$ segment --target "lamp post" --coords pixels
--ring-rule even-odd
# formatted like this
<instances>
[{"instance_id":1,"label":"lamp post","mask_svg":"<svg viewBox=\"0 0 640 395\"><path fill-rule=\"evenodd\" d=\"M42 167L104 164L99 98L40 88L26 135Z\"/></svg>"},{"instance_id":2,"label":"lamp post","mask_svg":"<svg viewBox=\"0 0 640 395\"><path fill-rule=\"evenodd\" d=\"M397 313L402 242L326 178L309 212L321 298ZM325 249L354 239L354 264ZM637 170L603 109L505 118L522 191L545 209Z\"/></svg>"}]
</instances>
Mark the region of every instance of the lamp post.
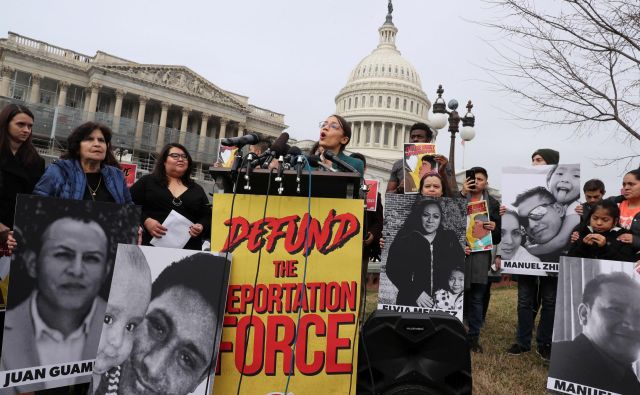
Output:
<instances>
[{"instance_id":1,"label":"lamp post","mask_svg":"<svg viewBox=\"0 0 640 395\"><path fill-rule=\"evenodd\" d=\"M455 134L459 132L462 139L466 141L472 140L475 136L475 117L471 110L474 107L470 99L467 104L467 112L462 119L457 111L458 105L458 100L452 99L447 105L441 95L445 92L441 84L436 91L438 96L433 105L433 115L430 120L431 126L437 129L442 129L448 124L448 130L451 134L450 150L449 157L449 165L455 176ZM452 189L455 189L455 177L451 181L454 185L451 185ZM462 129L461 131L458 124L462 121Z\"/></svg>"}]
</instances>

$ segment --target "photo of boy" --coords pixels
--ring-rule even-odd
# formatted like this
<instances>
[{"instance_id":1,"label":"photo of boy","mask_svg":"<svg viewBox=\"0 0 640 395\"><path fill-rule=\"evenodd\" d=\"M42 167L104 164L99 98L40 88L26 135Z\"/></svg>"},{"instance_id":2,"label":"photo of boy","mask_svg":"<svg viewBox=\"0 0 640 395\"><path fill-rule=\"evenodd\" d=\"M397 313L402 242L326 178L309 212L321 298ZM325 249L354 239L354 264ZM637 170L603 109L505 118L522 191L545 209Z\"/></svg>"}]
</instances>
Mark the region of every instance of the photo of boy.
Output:
<instances>
[{"instance_id":1,"label":"photo of boy","mask_svg":"<svg viewBox=\"0 0 640 395\"><path fill-rule=\"evenodd\" d=\"M106 393L98 391L101 380L113 381L119 374L120 366L130 355L136 330L143 320L150 301L151 289L151 273L146 259L139 246L119 244L115 262L110 295L105 314L103 326L94 368L91 393L96 394Z\"/></svg>"}]
</instances>

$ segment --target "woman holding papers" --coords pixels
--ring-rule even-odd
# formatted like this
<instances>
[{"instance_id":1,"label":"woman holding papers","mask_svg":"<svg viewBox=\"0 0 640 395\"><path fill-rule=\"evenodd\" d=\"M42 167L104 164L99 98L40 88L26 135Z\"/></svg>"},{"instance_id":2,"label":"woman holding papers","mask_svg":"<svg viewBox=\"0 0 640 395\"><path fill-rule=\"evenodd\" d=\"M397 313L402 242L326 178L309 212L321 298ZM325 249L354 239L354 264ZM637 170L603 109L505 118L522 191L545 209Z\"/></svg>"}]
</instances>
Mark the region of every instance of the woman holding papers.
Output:
<instances>
[{"instance_id":1,"label":"woman holding papers","mask_svg":"<svg viewBox=\"0 0 640 395\"><path fill-rule=\"evenodd\" d=\"M204 229L209 228L211 213L208 199L203 188L190 178L193 166L192 158L184 146L176 143L169 143L162 149L152 173L141 177L131 188L131 194L135 204L142 206L142 215L144 231L143 240L143 245L149 245L152 239L161 239L166 236L174 240L187 239L186 245L172 245L172 247L198 250L202 248ZM166 226L162 224L167 220L173 225ZM184 233L188 233L188 239Z\"/></svg>"}]
</instances>

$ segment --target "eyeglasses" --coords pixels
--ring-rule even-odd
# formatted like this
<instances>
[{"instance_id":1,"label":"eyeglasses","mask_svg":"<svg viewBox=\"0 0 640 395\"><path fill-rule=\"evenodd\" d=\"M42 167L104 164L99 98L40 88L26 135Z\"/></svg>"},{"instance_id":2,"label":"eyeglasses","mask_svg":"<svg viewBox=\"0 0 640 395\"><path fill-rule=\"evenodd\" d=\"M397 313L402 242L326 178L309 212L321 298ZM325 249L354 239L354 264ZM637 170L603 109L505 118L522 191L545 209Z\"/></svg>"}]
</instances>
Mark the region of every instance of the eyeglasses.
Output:
<instances>
[{"instance_id":1,"label":"eyeglasses","mask_svg":"<svg viewBox=\"0 0 640 395\"><path fill-rule=\"evenodd\" d=\"M172 153L168 154L168 156L175 160L187 160L188 158L186 154Z\"/></svg>"},{"instance_id":2,"label":"eyeglasses","mask_svg":"<svg viewBox=\"0 0 640 395\"><path fill-rule=\"evenodd\" d=\"M541 220L548 212L548 207L552 205L552 203L546 203L541 205L540 205L531 210L528 214L524 219L528 219L532 220L537 221Z\"/></svg>"},{"instance_id":3,"label":"eyeglasses","mask_svg":"<svg viewBox=\"0 0 640 395\"><path fill-rule=\"evenodd\" d=\"M341 127L341 125L339 123L335 122L329 123L326 121L321 121L319 124L319 125L321 129L327 127L328 127L335 130L339 130Z\"/></svg>"}]
</instances>

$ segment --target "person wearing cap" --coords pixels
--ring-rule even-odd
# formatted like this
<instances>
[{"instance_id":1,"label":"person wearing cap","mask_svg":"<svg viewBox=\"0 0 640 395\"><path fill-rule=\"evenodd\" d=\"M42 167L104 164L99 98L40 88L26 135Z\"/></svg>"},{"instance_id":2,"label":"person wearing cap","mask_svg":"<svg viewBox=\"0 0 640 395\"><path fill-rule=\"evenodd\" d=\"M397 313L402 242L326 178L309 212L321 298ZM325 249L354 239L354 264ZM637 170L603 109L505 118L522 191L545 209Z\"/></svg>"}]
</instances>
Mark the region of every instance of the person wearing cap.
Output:
<instances>
[{"instance_id":1,"label":"person wearing cap","mask_svg":"<svg viewBox=\"0 0 640 395\"><path fill-rule=\"evenodd\" d=\"M558 151L552 149L546 148L542 148L535 151L531 156L532 160L532 165L557 165L559 162L560 155Z\"/></svg>"}]
</instances>

